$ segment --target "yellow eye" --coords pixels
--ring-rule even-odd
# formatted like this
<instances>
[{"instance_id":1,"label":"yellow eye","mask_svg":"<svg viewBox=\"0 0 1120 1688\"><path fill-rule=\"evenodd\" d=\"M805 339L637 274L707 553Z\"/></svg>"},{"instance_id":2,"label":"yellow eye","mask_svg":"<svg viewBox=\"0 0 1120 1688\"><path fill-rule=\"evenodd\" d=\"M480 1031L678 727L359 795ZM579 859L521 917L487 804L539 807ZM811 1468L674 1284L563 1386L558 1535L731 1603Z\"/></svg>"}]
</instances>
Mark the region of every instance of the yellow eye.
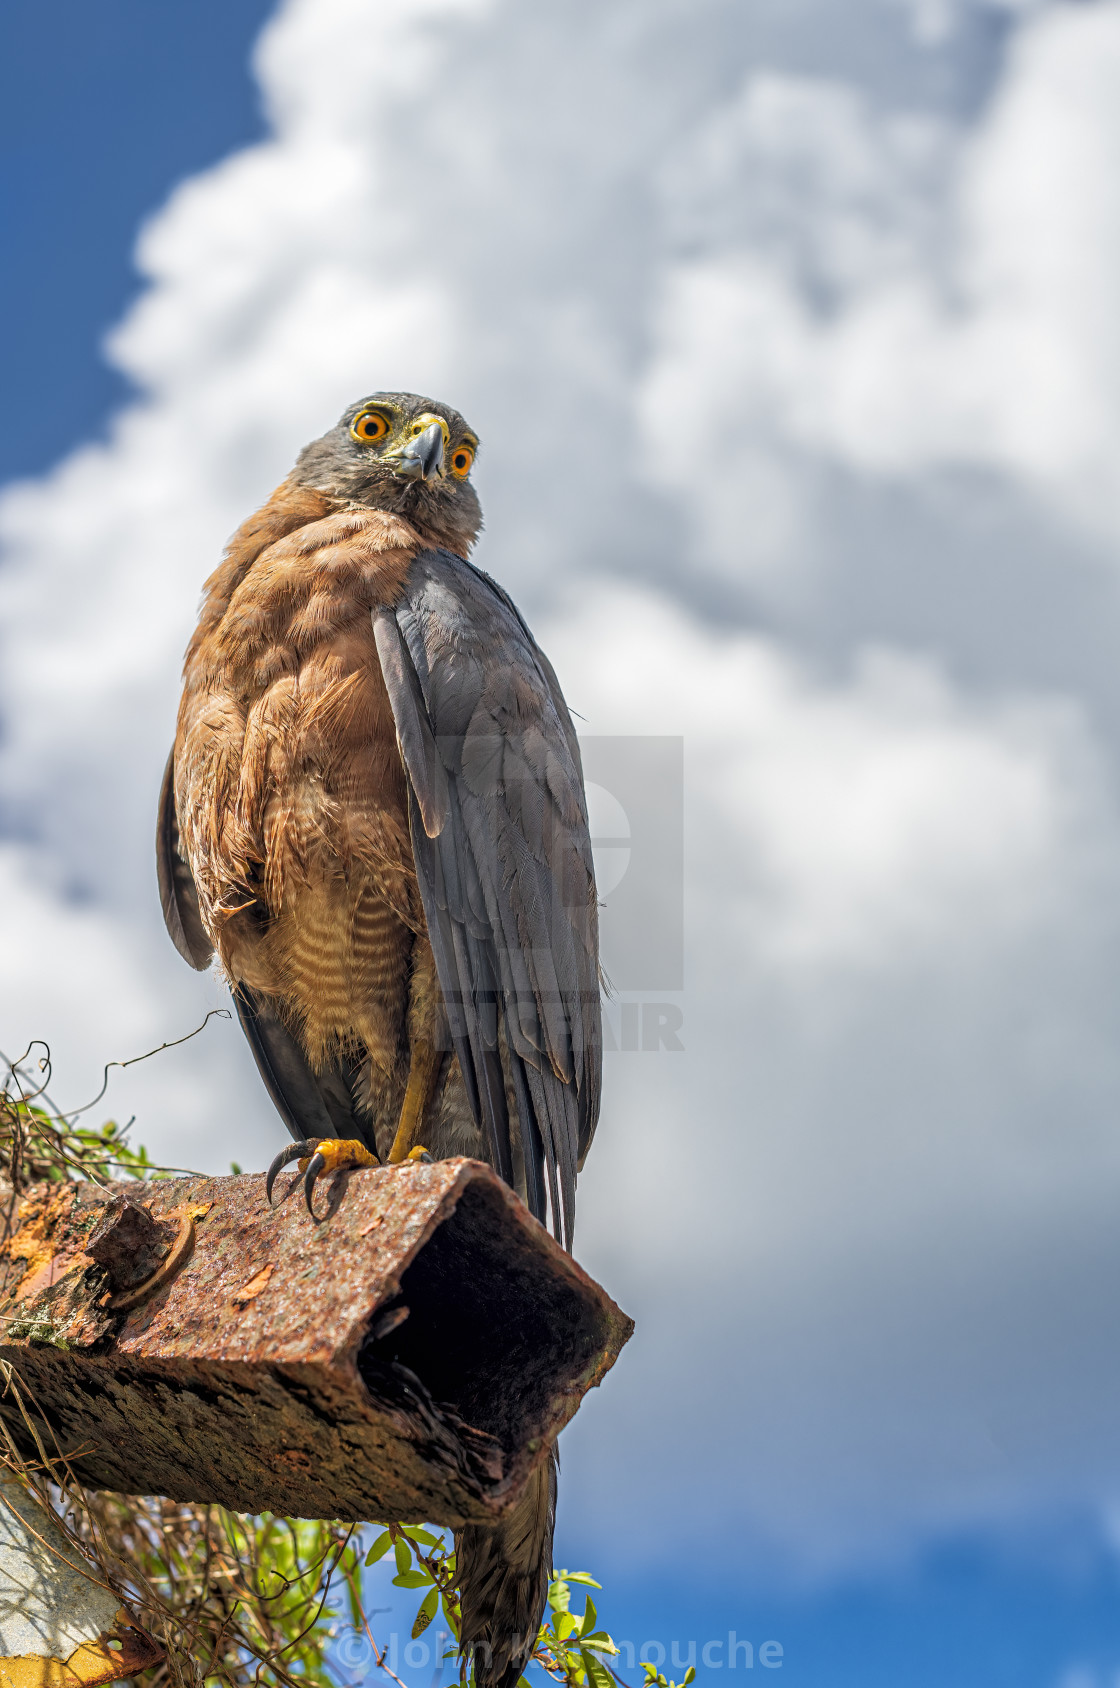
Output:
<instances>
[{"instance_id":1,"label":"yellow eye","mask_svg":"<svg viewBox=\"0 0 1120 1688\"><path fill-rule=\"evenodd\" d=\"M390 430L390 425L384 414L376 411L368 411L360 414L351 425L351 435L359 440L369 442L378 441L386 437Z\"/></svg>"},{"instance_id":2,"label":"yellow eye","mask_svg":"<svg viewBox=\"0 0 1120 1688\"><path fill-rule=\"evenodd\" d=\"M470 471L474 458L474 452L472 448L466 445L461 445L451 454L450 463L452 473L456 476L461 478L466 476Z\"/></svg>"}]
</instances>

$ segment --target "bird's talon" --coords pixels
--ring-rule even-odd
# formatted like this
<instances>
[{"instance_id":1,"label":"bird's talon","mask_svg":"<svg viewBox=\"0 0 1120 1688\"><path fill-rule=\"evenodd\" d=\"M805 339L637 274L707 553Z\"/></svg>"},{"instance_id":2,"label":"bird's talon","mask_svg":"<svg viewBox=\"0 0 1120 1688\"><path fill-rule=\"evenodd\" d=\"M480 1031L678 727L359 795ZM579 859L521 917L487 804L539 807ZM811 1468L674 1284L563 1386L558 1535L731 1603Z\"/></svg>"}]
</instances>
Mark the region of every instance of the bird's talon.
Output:
<instances>
[{"instance_id":1,"label":"bird's talon","mask_svg":"<svg viewBox=\"0 0 1120 1688\"><path fill-rule=\"evenodd\" d=\"M433 1164L433 1157L425 1147L417 1146L410 1151L406 1158L410 1162L418 1162L424 1164Z\"/></svg>"},{"instance_id":2,"label":"bird's talon","mask_svg":"<svg viewBox=\"0 0 1120 1688\"><path fill-rule=\"evenodd\" d=\"M353 1170L377 1166L381 1163L360 1141L330 1138L323 1138L314 1143L315 1152L307 1163L301 1162L301 1171L306 1166L304 1184L306 1203L313 1219L319 1222L313 1206L314 1185L322 1175L343 1170ZM311 1148L312 1144L304 1144L303 1149Z\"/></svg>"},{"instance_id":3,"label":"bird's talon","mask_svg":"<svg viewBox=\"0 0 1120 1688\"><path fill-rule=\"evenodd\" d=\"M317 1152L308 1163L304 1183L305 1198L308 1210L312 1218L316 1223L320 1222L314 1210L313 1201L314 1187L317 1179L327 1166L327 1162L322 1153Z\"/></svg>"},{"instance_id":4,"label":"bird's talon","mask_svg":"<svg viewBox=\"0 0 1120 1688\"><path fill-rule=\"evenodd\" d=\"M268 1203L272 1205L273 1190L276 1178L283 1169L294 1161L298 1162L300 1172L307 1166L309 1158L318 1150L321 1139L311 1139L291 1143L277 1155L269 1166L266 1178L266 1196Z\"/></svg>"}]
</instances>

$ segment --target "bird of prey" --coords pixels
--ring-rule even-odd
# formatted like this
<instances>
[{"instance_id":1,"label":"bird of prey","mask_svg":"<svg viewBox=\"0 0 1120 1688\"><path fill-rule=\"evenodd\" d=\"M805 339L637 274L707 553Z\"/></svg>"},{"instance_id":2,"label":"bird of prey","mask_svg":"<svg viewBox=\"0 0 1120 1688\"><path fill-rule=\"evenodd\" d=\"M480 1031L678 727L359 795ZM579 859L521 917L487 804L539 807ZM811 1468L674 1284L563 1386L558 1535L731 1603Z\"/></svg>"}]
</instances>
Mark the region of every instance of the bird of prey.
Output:
<instances>
[{"instance_id":1,"label":"bird of prey","mask_svg":"<svg viewBox=\"0 0 1120 1688\"><path fill-rule=\"evenodd\" d=\"M488 1161L570 1248L576 1175L593 1137L599 1106L602 1052L595 886L578 742L555 674L508 594L467 559L482 524L471 472L479 440L453 408L413 394L379 392L349 407L337 425L302 451L291 474L237 532L205 589L199 624L187 650L177 731L160 798L158 863L165 922L181 955L201 970L218 954L264 1083L294 1141L269 1172L301 1156L313 1216L316 1178L338 1168L463 1154ZM511 1514L497 1527L458 1531L463 1651L474 1656L480 1688L511 1688L534 1641L550 1574L556 1461L550 1453Z\"/></svg>"}]
</instances>

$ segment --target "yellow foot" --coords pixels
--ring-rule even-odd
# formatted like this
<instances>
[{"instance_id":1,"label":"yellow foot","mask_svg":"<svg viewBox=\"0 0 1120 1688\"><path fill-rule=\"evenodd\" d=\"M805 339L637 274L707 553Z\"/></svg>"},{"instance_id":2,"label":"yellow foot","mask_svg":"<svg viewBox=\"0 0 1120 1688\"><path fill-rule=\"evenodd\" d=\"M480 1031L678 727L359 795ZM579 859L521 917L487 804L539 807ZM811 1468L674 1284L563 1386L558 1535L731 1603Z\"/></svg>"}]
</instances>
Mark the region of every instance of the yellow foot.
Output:
<instances>
[{"instance_id":1,"label":"yellow foot","mask_svg":"<svg viewBox=\"0 0 1120 1688\"><path fill-rule=\"evenodd\" d=\"M305 1173L304 1186L307 1205L313 1219L319 1220L313 1208L314 1187L319 1177L339 1171L378 1166L380 1161L360 1141L331 1138L315 1138L292 1143L275 1158L269 1168L266 1180L266 1196L271 1205L274 1180L285 1165L297 1160L299 1171Z\"/></svg>"},{"instance_id":2,"label":"yellow foot","mask_svg":"<svg viewBox=\"0 0 1120 1688\"><path fill-rule=\"evenodd\" d=\"M428 1150L421 1145L406 1149L399 1140L393 1144L385 1164L393 1166L405 1165L410 1162L418 1162L430 1163L435 1159Z\"/></svg>"}]
</instances>

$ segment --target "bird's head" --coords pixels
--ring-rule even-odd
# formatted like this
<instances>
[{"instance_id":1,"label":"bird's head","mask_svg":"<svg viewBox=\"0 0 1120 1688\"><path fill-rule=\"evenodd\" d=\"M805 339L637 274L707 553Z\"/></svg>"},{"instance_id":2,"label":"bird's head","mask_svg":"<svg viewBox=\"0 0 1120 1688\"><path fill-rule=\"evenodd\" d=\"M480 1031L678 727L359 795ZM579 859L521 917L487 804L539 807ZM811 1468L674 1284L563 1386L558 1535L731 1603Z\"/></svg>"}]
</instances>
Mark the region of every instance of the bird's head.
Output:
<instances>
[{"instance_id":1,"label":"bird's head","mask_svg":"<svg viewBox=\"0 0 1120 1688\"><path fill-rule=\"evenodd\" d=\"M482 526L481 508L470 478L479 440L458 412L433 400L413 394L378 392L347 408L337 425L301 451L294 473L295 481L363 505L399 514L432 534L440 542L465 555Z\"/></svg>"}]
</instances>

